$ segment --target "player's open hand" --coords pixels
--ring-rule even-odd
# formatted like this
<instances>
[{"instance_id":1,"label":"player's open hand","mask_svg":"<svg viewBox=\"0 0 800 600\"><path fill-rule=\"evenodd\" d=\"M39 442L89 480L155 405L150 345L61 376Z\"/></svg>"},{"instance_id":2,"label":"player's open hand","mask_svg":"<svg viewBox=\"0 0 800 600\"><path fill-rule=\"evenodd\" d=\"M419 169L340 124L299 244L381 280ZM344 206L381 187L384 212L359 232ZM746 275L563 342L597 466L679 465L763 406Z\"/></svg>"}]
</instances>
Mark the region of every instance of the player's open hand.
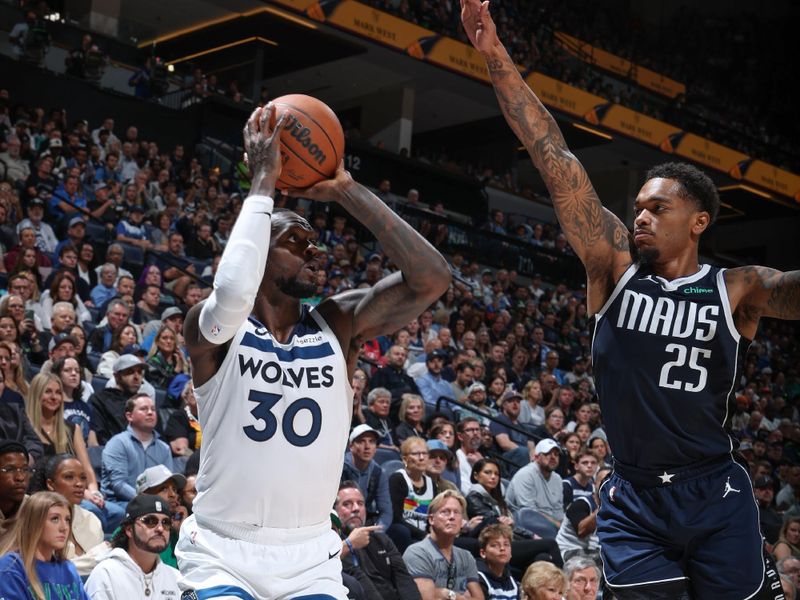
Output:
<instances>
[{"instance_id":1,"label":"player's open hand","mask_svg":"<svg viewBox=\"0 0 800 600\"><path fill-rule=\"evenodd\" d=\"M342 160L337 169L333 178L321 181L308 188L301 189L297 188L290 188L283 191L290 196L299 196L307 199L324 202L331 201L342 202L347 199L347 190L355 183L350 174L344 167L344 163Z\"/></svg>"},{"instance_id":2,"label":"player's open hand","mask_svg":"<svg viewBox=\"0 0 800 600\"><path fill-rule=\"evenodd\" d=\"M252 188L254 193L273 195L276 180L280 177L282 163L280 153L280 133L283 128L286 117L285 113L276 119L276 108L271 102L265 106L256 108L246 123L243 133L245 153L244 159L249 168L253 183Z\"/></svg>"},{"instance_id":3,"label":"player's open hand","mask_svg":"<svg viewBox=\"0 0 800 600\"><path fill-rule=\"evenodd\" d=\"M471 0L461 0L461 19L467 35L470 41L475 48L481 52L486 53L490 51L499 41L497 37L496 27L490 14L489 9L489 1Z\"/></svg>"}]
</instances>

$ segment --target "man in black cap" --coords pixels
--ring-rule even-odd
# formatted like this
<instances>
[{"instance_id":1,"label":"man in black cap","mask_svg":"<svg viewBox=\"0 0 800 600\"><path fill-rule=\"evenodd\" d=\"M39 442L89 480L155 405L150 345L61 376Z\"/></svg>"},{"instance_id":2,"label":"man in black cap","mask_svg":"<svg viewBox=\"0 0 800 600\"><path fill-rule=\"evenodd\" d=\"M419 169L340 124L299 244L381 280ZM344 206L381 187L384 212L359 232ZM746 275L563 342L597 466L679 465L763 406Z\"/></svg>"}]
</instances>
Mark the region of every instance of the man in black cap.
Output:
<instances>
[{"instance_id":1,"label":"man in black cap","mask_svg":"<svg viewBox=\"0 0 800 600\"><path fill-rule=\"evenodd\" d=\"M14 518L25 499L31 473L29 455L28 451L24 445L17 441L6 439L0 439L0 537L12 527ZM2 434L2 416L0 416L0 434Z\"/></svg>"},{"instance_id":2,"label":"man in black cap","mask_svg":"<svg viewBox=\"0 0 800 600\"><path fill-rule=\"evenodd\" d=\"M442 397L454 399L454 396L451 384L442 378L441 373L447 357L447 353L440 349L431 351L427 356L426 361L427 372L415 380L418 388L430 411L435 410L437 400Z\"/></svg>"},{"instance_id":3,"label":"man in black cap","mask_svg":"<svg viewBox=\"0 0 800 600\"><path fill-rule=\"evenodd\" d=\"M754 479L753 486L754 494L758 505L759 513L759 519L762 535L769 544L773 544L777 541L783 521L782 517L775 511L774 494L774 483L772 478L767 475L763 475Z\"/></svg>"},{"instance_id":4,"label":"man in black cap","mask_svg":"<svg viewBox=\"0 0 800 600\"><path fill-rule=\"evenodd\" d=\"M172 521L170 516L168 503L159 496L147 494L139 494L128 503L124 519L121 526L111 540L112 551L94 568L86 583L86 591L89 597L113 600L123 600L131 598L179 598L181 593L178 585L179 571L160 561L159 555L167 546Z\"/></svg>"},{"instance_id":5,"label":"man in black cap","mask_svg":"<svg viewBox=\"0 0 800 600\"><path fill-rule=\"evenodd\" d=\"M43 220L45 211L44 208L44 202L38 197L33 199L28 203L27 212L27 218L23 219L17 226L18 233L24 228L29 227L34 230L36 237L36 247L41 251L47 253L53 253L57 247L58 239L52 227Z\"/></svg>"}]
</instances>

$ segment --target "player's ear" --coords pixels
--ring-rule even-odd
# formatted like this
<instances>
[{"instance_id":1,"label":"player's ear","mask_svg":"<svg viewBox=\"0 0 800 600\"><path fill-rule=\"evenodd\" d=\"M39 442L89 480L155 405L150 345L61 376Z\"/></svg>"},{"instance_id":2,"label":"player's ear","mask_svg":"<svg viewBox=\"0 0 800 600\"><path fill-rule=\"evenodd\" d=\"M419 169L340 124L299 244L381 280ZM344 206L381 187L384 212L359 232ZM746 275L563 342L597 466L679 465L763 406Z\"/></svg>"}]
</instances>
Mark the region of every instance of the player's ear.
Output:
<instances>
[{"instance_id":1,"label":"player's ear","mask_svg":"<svg viewBox=\"0 0 800 600\"><path fill-rule=\"evenodd\" d=\"M709 227L711 219L710 218L710 214L706 211L701 211L694 213L692 228L692 233L699 236Z\"/></svg>"}]
</instances>

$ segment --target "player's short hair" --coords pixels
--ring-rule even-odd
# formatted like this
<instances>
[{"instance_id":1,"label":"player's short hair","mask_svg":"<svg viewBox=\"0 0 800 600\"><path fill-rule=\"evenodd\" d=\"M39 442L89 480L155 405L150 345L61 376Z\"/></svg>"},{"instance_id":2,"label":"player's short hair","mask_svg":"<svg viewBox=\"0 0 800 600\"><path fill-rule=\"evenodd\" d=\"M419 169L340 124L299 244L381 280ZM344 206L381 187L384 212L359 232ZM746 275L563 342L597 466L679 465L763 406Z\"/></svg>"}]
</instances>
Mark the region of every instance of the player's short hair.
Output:
<instances>
[{"instance_id":1,"label":"player's short hair","mask_svg":"<svg viewBox=\"0 0 800 600\"><path fill-rule=\"evenodd\" d=\"M513 540L513 531L511 527L505 524L499 523L494 523L483 528L480 533L478 539L480 548L483 549L492 541L499 538L504 537L510 542Z\"/></svg>"},{"instance_id":2,"label":"player's short hair","mask_svg":"<svg viewBox=\"0 0 800 600\"><path fill-rule=\"evenodd\" d=\"M676 180L681 186L683 192L678 194L684 199L688 199L695 203L699 210L707 212L710 216L710 225L716 220L720 206L720 201L716 186L710 178L698 168L686 163L669 162L654 166L645 175L646 182L654 178L662 178Z\"/></svg>"}]
</instances>

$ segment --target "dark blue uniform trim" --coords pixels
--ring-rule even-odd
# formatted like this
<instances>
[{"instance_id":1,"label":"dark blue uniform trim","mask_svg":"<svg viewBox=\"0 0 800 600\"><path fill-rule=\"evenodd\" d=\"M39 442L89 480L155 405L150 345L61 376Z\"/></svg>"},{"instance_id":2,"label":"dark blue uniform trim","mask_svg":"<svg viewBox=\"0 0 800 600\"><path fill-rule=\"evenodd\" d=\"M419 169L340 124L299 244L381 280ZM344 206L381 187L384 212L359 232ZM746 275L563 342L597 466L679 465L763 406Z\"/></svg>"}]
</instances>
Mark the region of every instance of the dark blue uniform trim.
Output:
<instances>
[{"instance_id":1,"label":"dark blue uniform trim","mask_svg":"<svg viewBox=\"0 0 800 600\"><path fill-rule=\"evenodd\" d=\"M242 588L229 585L221 585L194 591L197 600L206 600L223 597L230 596L238 598L242 600L255 600L255 598Z\"/></svg>"},{"instance_id":2,"label":"dark blue uniform trim","mask_svg":"<svg viewBox=\"0 0 800 600\"><path fill-rule=\"evenodd\" d=\"M272 339L259 337L250 332L246 332L239 345L257 349L261 351L275 354L281 362L291 362L297 359L318 359L334 355L334 350L328 342L315 346L298 346L294 347L290 350L283 349L275 344Z\"/></svg>"}]
</instances>

